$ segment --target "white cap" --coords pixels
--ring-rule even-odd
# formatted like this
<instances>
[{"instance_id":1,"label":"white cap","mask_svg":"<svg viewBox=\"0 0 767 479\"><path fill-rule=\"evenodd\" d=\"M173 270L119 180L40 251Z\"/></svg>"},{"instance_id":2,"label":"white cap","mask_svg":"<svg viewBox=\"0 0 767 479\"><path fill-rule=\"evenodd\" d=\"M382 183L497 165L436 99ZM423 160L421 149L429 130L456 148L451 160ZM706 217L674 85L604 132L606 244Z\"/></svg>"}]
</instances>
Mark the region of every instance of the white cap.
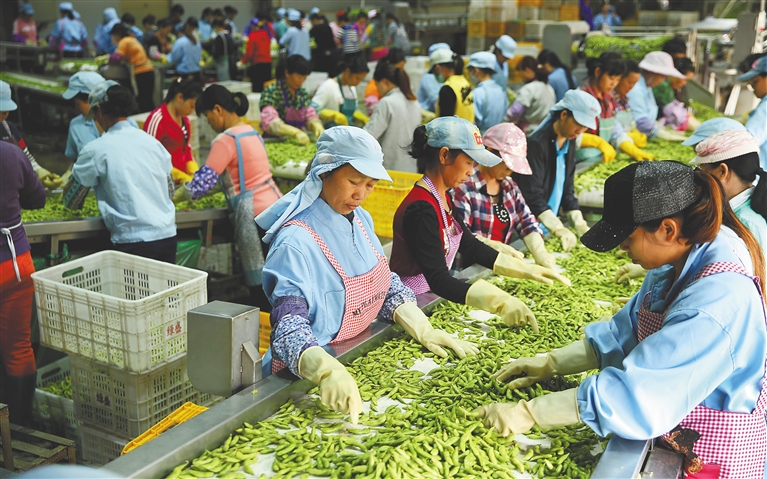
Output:
<instances>
[{"instance_id":1,"label":"white cap","mask_svg":"<svg viewBox=\"0 0 767 479\"><path fill-rule=\"evenodd\" d=\"M670 54L660 51L648 52L639 64L639 68L643 69L652 73L669 77L680 78L687 78L674 67L673 59Z\"/></svg>"},{"instance_id":2,"label":"white cap","mask_svg":"<svg viewBox=\"0 0 767 479\"><path fill-rule=\"evenodd\" d=\"M429 56L430 65L436 65L448 63L453 63L453 53L451 50L442 48L435 51Z\"/></svg>"},{"instance_id":3,"label":"white cap","mask_svg":"<svg viewBox=\"0 0 767 479\"><path fill-rule=\"evenodd\" d=\"M750 153L759 153L759 148L756 140L751 133L745 130L725 130L712 135L698 144L695 148L697 155L690 163L694 165L699 165L711 163L717 163Z\"/></svg>"}]
</instances>

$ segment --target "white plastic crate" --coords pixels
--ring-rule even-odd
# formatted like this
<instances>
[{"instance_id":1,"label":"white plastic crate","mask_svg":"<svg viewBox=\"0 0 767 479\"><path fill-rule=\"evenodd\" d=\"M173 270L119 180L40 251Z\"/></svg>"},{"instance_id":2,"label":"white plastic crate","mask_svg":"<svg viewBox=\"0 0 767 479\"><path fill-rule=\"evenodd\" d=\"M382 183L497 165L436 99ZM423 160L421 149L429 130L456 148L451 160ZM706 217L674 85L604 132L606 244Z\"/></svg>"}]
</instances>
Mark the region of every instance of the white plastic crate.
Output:
<instances>
[{"instance_id":1,"label":"white plastic crate","mask_svg":"<svg viewBox=\"0 0 767 479\"><path fill-rule=\"evenodd\" d=\"M84 460L97 465L103 465L108 463L120 456L124 448L130 440L116 437L106 432L92 427L82 426L79 431L83 448L83 458Z\"/></svg>"},{"instance_id":2,"label":"white plastic crate","mask_svg":"<svg viewBox=\"0 0 767 479\"><path fill-rule=\"evenodd\" d=\"M467 37L466 55L470 55L477 52L486 50L486 37Z\"/></svg>"},{"instance_id":3,"label":"white plastic crate","mask_svg":"<svg viewBox=\"0 0 767 479\"><path fill-rule=\"evenodd\" d=\"M144 258L116 251L103 251L37 272L32 275L39 318L41 343L49 347L75 354L121 369L139 373L151 370L184 355L186 351L186 317L188 310L207 303L206 272Z\"/></svg>"},{"instance_id":4,"label":"white plastic crate","mask_svg":"<svg viewBox=\"0 0 767 479\"><path fill-rule=\"evenodd\" d=\"M249 105L249 109L246 115L247 120L255 122L256 121L260 121L261 118L260 113L260 103L261 93L256 92L247 94Z\"/></svg>"},{"instance_id":5,"label":"white plastic crate","mask_svg":"<svg viewBox=\"0 0 767 479\"><path fill-rule=\"evenodd\" d=\"M206 85L206 88L211 85L218 85L222 86L231 92L234 93L240 92L246 95L252 93L252 84L250 81L246 82L242 81L228 80L230 81L221 81L213 83Z\"/></svg>"},{"instance_id":6,"label":"white plastic crate","mask_svg":"<svg viewBox=\"0 0 767 479\"><path fill-rule=\"evenodd\" d=\"M219 398L211 396L200 398L200 392L193 388L187 374L187 360L185 356L148 373L138 374L100 365L79 356L71 356L70 364L75 403L75 416L87 425L96 427L118 437L133 439L164 418L187 401L200 405L210 404Z\"/></svg>"}]
</instances>

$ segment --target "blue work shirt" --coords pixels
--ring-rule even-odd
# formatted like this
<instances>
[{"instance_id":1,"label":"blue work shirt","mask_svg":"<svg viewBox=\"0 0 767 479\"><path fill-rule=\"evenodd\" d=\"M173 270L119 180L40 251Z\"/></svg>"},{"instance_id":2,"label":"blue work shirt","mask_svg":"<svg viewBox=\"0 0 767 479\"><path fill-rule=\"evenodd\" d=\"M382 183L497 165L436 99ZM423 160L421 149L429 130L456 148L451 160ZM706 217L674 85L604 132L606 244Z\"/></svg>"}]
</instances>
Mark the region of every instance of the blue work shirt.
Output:
<instances>
[{"instance_id":1,"label":"blue work shirt","mask_svg":"<svg viewBox=\"0 0 767 479\"><path fill-rule=\"evenodd\" d=\"M655 122L658 117L658 107L652 89L648 87L644 75L640 75L640 78L633 88L628 92L627 97L634 122L636 123L637 129L651 138L654 138L658 132Z\"/></svg>"},{"instance_id":2,"label":"blue work shirt","mask_svg":"<svg viewBox=\"0 0 767 479\"><path fill-rule=\"evenodd\" d=\"M95 120L88 120L81 114L71 120L69 128L65 156L76 160L83 147L87 144L100 136L96 125ZM131 118L127 118L128 123L137 128L137 123Z\"/></svg>"},{"instance_id":3,"label":"blue work shirt","mask_svg":"<svg viewBox=\"0 0 767 479\"><path fill-rule=\"evenodd\" d=\"M699 404L712 409L742 413L752 413L760 393L767 350L767 331L762 300L751 278L732 272L723 272L700 279L691 285L686 285L705 265L720 261L733 262L752 274L752 263L745 243L724 225L712 242L692 246L678 281L674 281L674 269L668 265L649 271L639 292L608 322L595 322L586 327L586 339L593 348L600 365L600 374L586 378L578 388L577 401L581 420L602 437L612 433L627 439L644 440L656 437L674 428ZM668 308L661 329L638 343L637 336L637 314L644 297L650 291L650 312L661 313Z\"/></svg>"},{"instance_id":4,"label":"blue work shirt","mask_svg":"<svg viewBox=\"0 0 767 479\"><path fill-rule=\"evenodd\" d=\"M126 121L119 121L100 137L90 142L82 149L72 170L73 177L84 186L93 188L105 223L111 234L111 241L116 244L155 241L176 235L175 208L170 196L169 187L172 166L170 154L160 142L142 130L133 127Z\"/></svg>"},{"instance_id":5,"label":"blue work shirt","mask_svg":"<svg viewBox=\"0 0 767 479\"><path fill-rule=\"evenodd\" d=\"M309 33L305 30L291 26L279 40L279 44L287 49L287 56L300 55L310 61L311 60L310 37Z\"/></svg>"},{"instance_id":6,"label":"blue work shirt","mask_svg":"<svg viewBox=\"0 0 767 479\"><path fill-rule=\"evenodd\" d=\"M201 42L205 42L211 38L212 32L212 25L204 20L199 20L198 25L198 29L200 40Z\"/></svg>"},{"instance_id":7,"label":"blue work shirt","mask_svg":"<svg viewBox=\"0 0 767 479\"><path fill-rule=\"evenodd\" d=\"M556 101L561 101L565 94L570 89L565 69L560 67L554 69L548 77L548 84L554 89L556 96ZM577 89L577 84L574 76L571 75L573 83Z\"/></svg>"},{"instance_id":8,"label":"blue work shirt","mask_svg":"<svg viewBox=\"0 0 767 479\"><path fill-rule=\"evenodd\" d=\"M94 44L96 48L97 54L102 55L100 54L112 53L116 50L116 46L112 41L110 32L113 27L120 22L119 18L115 18L106 23L107 24L101 23L96 27L94 34Z\"/></svg>"},{"instance_id":9,"label":"blue work shirt","mask_svg":"<svg viewBox=\"0 0 767 479\"><path fill-rule=\"evenodd\" d=\"M83 50L82 45L87 43L87 32L82 22L76 19L60 18L55 23L51 35L52 39L61 50L71 52L79 52ZM59 46L63 43L63 47Z\"/></svg>"},{"instance_id":10,"label":"blue work shirt","mask_svg":"<svg viewBox=\"0 0 767 479\"><path fill-rule=\"evenodd\" d=\"M757 107L750 113L749 118L746 123L746 128L755 138L759 147L760 164L763 170L767 170L767 97L764 97Z\"/></svg>"},{"instance_id":11,"label":"blue work shirt","mask_svg":"<svg viewBox=\"0 0 767 479\"><path fill-rule=\"evenodd\" d=\"M143 42L143 38L144 34L142 30L136 26L135 25L130 27L130 30L133 35L140 43Z\"/></svg>"},{"instance_id":12,"label":"blue work shirt","mask_svg":"<svg viewBox=\"0 0 767 479\"><path fill-rule=\"evenodd\" d=\"M308 343L324 346L334 339L339 332L346 305L345 288L342 280L310 233L301 227L292 225L283 228L274 236L263 270L263 289L270 301L275 307L272 314L272 342L280 357L295 374L300 354ZM294 219L302 221L314 230L326 244L347 276L352 277L368 273L376 266L378 259L357 222L336 212L323 200L318 198L311 206L297 215ZM416 300L413 291L403 285L396 273L392 273L392 283L379 316L391 321L394 310L404 302ZM352 212L362 223L374 247L383 256L383 249L374 231L373 221L369 213L359 207ZM294 308L288 316L278 302L292 298L305 304L303 311ZM272 348L263 356L264 374L271 374Z\"/></svg>"},{"instance_id":13,"label":"blue work shirt","mask_svg":"<svg viewBox=\"0 0 767 479\"><path fill-rule=\"evenodd\" d=\"M752 209L751 200L754 190L752 186L729 200L729 204L738 218L746 227L751 232L762 248L763 253L767 258L767 220L760 214ZM757 181L762 181L761 176Z\"/></svg>"},{"instance_id":14,"label":"blue work shirt","mask_svg":"<svg viewBox=\"0 0 767 479\"><path fill-rule=\"evenodd\" d=\"M487 129L502 122L503 118L508 106L508 98L504 89L498 86L495 80L491 79L482 82L473 90L475 122L483 136Z\"/></svg>"},{"instance_id":15,"label":"blue work shirt","mask_svg":"<svg viewBox=\"0 0 767 479\"><path fill-rule=\"evenodd\" d=\"M202 48L200 42L192 43L188 37L184 36L178 38L167 58L169 62L174 64L177 73L186 75L196 73L201 70L200 66L201 54Z\"/></svg>"},{"instance_id":16,"label":"blue work shirt","mask_svg":"<svg viewBox=\"0 0 767 479\"><path fill-rule=\"evenodd\" d=\"M289 27L286 20L284 19L283 19L274 24L275 31L276 37L281 38L285 33Z\"/></svg>"},{"instance_id":17,"label":"blue work shirt","mask_svg":"<svg viewBox=\"0 0 767 479\"><path fill-rule=\"evenodd\" d=\"M426 73L421 80L417 92L417 99L422 109L432 112L435 112L437 99L439 95L439 91L442 86L442 83L438 82L435 75L431 73Z\"/></svg>"},{"instance_id":18,"label":"blue work shirt","mask_svg":"<svg viewBox=\"0 0 767 479\"><path fill-rule=\"evenodd\" d=\"M593 23L593 30L598 30L602 28L602 24L606 23L610 27L618 27L623 25L620 17L615 14L611 12L606 16L600 13L594 16Z\"/></svg>"},{"instance_id":19,"label":"blue work shirt","mask_svg":"<svg viewBox=\"0 0 767 479\"><path fill-rule=\"evenodd\" d=\"M504 61L501 65L496 61L495 69L495 73L492 78L494 82L500 86L505 93L505 91L508 85L509 72L508 67L508 62Z\"/></svg>"}]
</instances>

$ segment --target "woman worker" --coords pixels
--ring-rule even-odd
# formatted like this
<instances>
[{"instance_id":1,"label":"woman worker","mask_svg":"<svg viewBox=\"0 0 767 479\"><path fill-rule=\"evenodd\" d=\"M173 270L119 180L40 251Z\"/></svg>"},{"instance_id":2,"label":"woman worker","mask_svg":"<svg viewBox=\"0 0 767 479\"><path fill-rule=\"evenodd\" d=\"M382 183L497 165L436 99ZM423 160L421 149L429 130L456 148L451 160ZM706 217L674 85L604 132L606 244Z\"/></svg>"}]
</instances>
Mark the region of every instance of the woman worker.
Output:
<instances>
[{"instance_id":1,"label":"woman worker","mask_svg":"<svg viewBox=\"0 0 767 479\"><path fill-rule=\"evenodd\" d=\"M384 156L384 167L389 170L412 172L417 172L417 166L413 158L408 155L403 147L411 140L413 131L421 122L421 110L415 96L410 89L409 77L404 69L398 68L383 60L378 62L372 79L377 85L377 89L383 96L372 115L370 121L364 127L381 145Z\"/></svg>"},{"instance_id":2,"label":"woman worker","mask_svg":"<svg viewBox=\"0 0 767 479\"><path fill-rule=\"evenodd\" d=\"M654 159L654 155L642 151L635 143L646 144L646 136L639 132L626 132L621 123L615 119L616 111L614 98L612 92L622 79L626 67L625 63L619 54L610 52L604 52L597 58L587 59L588 78L582 90L590 94L599 101L601 108L601 114L597 121L597 128L588 130L588 134L595 135L609 143L614 148L618 148L636 160ZM575 154L579 161L584 161L595 154L604 154L597 148L587 148L580 148ZM584 138L588 145L589 139Z\"/></svg>"},{"instance_id":3,"label":"woman worker","mask_svg":"<svg viewBox=\"0 0 767 479\"><path fill-rule=\"evenodd\" d=\"M378 89L375 81L369 81L365 88L364 101L368 112L371 116L382 96ZM400 69L404 71L406 60L404 52L399 49L391 49L387 55L379 60L379 62L387 62L395 68Z\"/></svg>"},{"instance_id":4,"label":"woman worker","mask_svg":"<svg viewBox=\"0 0 767 479\"><path fill-rule=\"evenodd\" d=\"M100 211L108 230L115 250L174 264L176 256L176 236L175 209L171 199L173 192L171 156L159 141L128 123L126 117L136 109L135 99L130 90L110 80L94 86L89 95L90 109L85 119L94 119L105 133L85 146L81 151L72 169L71 179L64 189L63 204L72 209L80 209L90 188L94 188Z\"/></svg>"},{"instance_id":5,"label":"woman worker","mask_svg":"<svg viewBox=\"0 0 767 479\"><path fill-rule=\"evenodd\" d=\"M265 148L261 137L252 127L240 118L246 114L249 107L247 96L242 93L233 94L221 85L212 85L204 91L197 104L197 113L207 118L212 128L219 134L213 142L205 165L196 172L192 180L176 191L174 202L200 198L209 192L220 179L232 213L235 230L235 241L241 258L247 286L254 287L261 285L261 272L264 262L264 257L253 218L282 197L272 178Z\"/></svg>"},{"instance_id":6,"label":"woman worker","mask_svg":"<svg viewBox=\"0 0 767 479\"><path fill-rule=\"evenodd\" d=\"M556 104L547 118L528 139L528 160L533 174L525 175L515 172L513 176L533 214L554 235L561 239L563 250L568 251L576 245L576 237L558 218L560 209L564 210L580 237L589 229L583 217L574 193L575 153L575 140L589 128L596 129L596 120L602 112L598 102L593 96L579 90L568 90L563 99Z\"/></svg>"},{"instance_id":7,"label":"woman worker","mask_svg":"<svg viewBox=\"0 0 767 479\"><path fill-rule=\"evenodd\" d=\"M682 90L689 80L693 78L695 74L695 68L692 62L689 58L684 57L674 60L674 66L685 78L668 78L653 89L653 93L661 113L660 124L670 127L678 131L687 131L692 132L699 127L701 122L687 112L687 107L682 101Z\"/></svg>"},{"instance_id":8,"label":"woman worker","mask_svg":"<svg viewBox=\"0 0 767 479\"><path fill-rule=\"evenodd\" d=\"M272 136L287 136L295 138L299 144L306 145L309 141L309 136L302 130L306 126L318 139L324 130L322 123L310 102L308 94L302 86L311 71L309 60L299 55L293 55L288 57L284 64L278 64L277 73L278 80L265 88L260 98L261 122L262 130Z\"/></svg>"},{"instance_id":9,"label":"woman worker","mask_svg":"<svg viewBox=\"0 0 767 479\"><path fill-rule=\"evenodd\" d=\"M537 264L552 269L556 266L555 258L546 250L541 230L537 221L530 211L518 187L511 177L512 172L527 175L532 173L527 160L527 143L525 135L518 127L509 123L502 123L490 128L483 136L484 146L503 161L492 167L478 165L473 175L453 191L454 210L452 215L460 223L464 223L476 237L500 252L510 251L507 246L511 243L514 233L521 237Z\"/></svg>"},{"instance_id":10,"label":"woman worker","mask_svg":"<svg viewBox=\"0 0 767 479\"><path fill-rule=\"evenodd\" d=\"M394 236L390 263L392 270L399 275L405 285L418 294L430 291L451 301L469 305L499 315L507 326L519 326L530 323L534 331L539 332L534 315L523 302L485 281L480 280L470 285L452 277L450 271L457 253L461 253L465 266L476 263L491 269L497 274L513 277L531 279L549 284L555 279L569 286L569 280L546 268L526 263L518 252L511 250L501 253L481 242L468 230L465 224L454 219L452 214L453 206L447 191L460 185L473 173L475 163L491 168L501 162L501 158L486 150L476 126L458 117L441 117L415 129L409 153L418 161L419 170L426 172L399 206L395 214L393 226Z\"/></svg>"},{"instance_id":11,"label":"woman worker","mask_svg":"<svg viewBox=\"0 0 767 479\"><path fill-rule=\"evenodd\" d=\"M194 113L197 100L203 93L201 85L195 80L176 77L169 86L167 95L163 103L149 114L144 124L144 130L163 144L167 151L171 154L173 179L177 183L184 183L190 181L195 172L199 169L198 164L192 154L191 141L191 123L187 116Z\"/></svg>"},{"instance_id":12,"label":"woman worker","mask_svg":"<svg viewBox=\"0 0 767 479\"><path fill-rule=\"evenodd\" d=\"M687 137L682 133L671 130L657 123L658 113L658 107L653 92L653 87L658 86L666 77L685 78L682 74L675 69L672 58L668 53L656 51L648 53L638 65L642 72L636 85L628 92L627 96L634 121L638 130L647 135L650 139L657 137L662 140L671 141L683 141Z\"/></svg>"},{"instance_id":13,"label":"woman worker","mask_svg":"<svg viewBox=\"0 0 767 479\"><path fill-rule=\"evenodd\" d=\"M111 37L114 44L117 45L116 51L110 55L110 63L119 63L124 61L133 65L134 75L138 92L137 96L138 110L140 112L152 111L155 106L153 97L154 95L155 79L154 68L145 51L141 44L122 23L118 23L111 30Z\"/></svg>"},{"instance_id":14,"label":"woman worker","mask_svg":"<svg viewBox=\"0 0 767 479\"><path fill-rule=\"evenodd\" d=\"M767 453L765 413L765 359L767 355L767 333L763 295L765 275L764 257L753 235L737 219L727 203L719 182L711 175L671 161L633 163L609 178L605 184L605 216L581 239L588 248L602 252L620 246L634 262L650 270L639 292L608 322L597 322L587 325L584 339L540 357L516 359L495 374L499 381L527 372L527 376L510 383L509 387L523 387L548 378L599 368L601 373L585 378L579 387L512 404L490 404L474 412L504 435L524 432L535 424L548 428L583 422L601 436L612 434L628 439L645 440L662 436L661 442L673 441L676 435L699 435L685 461L686 474L702 473L692 477L764 478Z\"/></svg>"},{"instance_id":15,"label":"woman worker","mask_svg":"<svg viewBox=\"0 0 767 479\"><path fill-rule=\"evenodd\" d=\"M167 58L169 62L175 65L176 75L193 79L201 84L201 71L200 64L202 52L202 47L196 36L195 31L198 26L197 20L193 17L188 17L180 33L182 33L173 45L173 47Z\"/></svg>"},{"instance_id":16,"label":"woman worker","mask_svg":"<svg viewBox=\"0 0 767 479\"><path fill-rule=\"evenodd\" d=\"M326 352L323 346L355 337L365 331L377 315L401 325L408 333L435 354L445 357L444 346L449 347L461 358L479 351L472 343L459 340L440 330L435 330L415 303L415 296L388 267L380 242L373 233L373 223L369 214L359 207L379 179L391 180L384 168L381 149L373 137L357 127L339 126L324 131L317 144L317 152L307 179L255 219L266 232L263 239L270 247L264 270L264 289L273 305L271 347L263 356L264 375L287 366L290 371L319 385L322 401L329 407L349 414L355 424L361 409L361 399L355 382L341 363Z\"/></svg>"},{"instance_id":17,"label":"woman worker","mask_svg":"<svg viewBox=\"0 0 767 479\"><path fill-rule=\"evenodd\" d=\"M55 22L53 29L49 37L49 42L50 46L57 50L62 57L69 58L77 58L84 57L87 50L88 38L86 29L80 20L75 17L73 6L71 2L61 2L59 5L60 18Z\"/></svg>"},{"instance_id":18,"label":"woman worker","mask_svg":"<svg viewBox=\"0 0 767 479\"><path fill-rule=\"evenodd\" d=\"M539 53L537 60L545 69L549 73L548 82L555 92L557 101L561 101L567 91L573 89L577 88L576 80L569 67L564 64L553 51L545 49Z\"/></svg>"},{"instance_id":19,"label":"woman worker","mask_svg":"<svg viewBox=\"0 0 767 479\"><path fill-rule=\"evenodd\" d=\"M447 117L455 115L472 123L474 122L474 109L471 83L462 75L463 67L463 61L461 57L448 49L441 49L434 52L430 57L430 63L435 65L436 79L444 85L440 88L435 112L438 117L442 116Z\"/></svg>"},{"instance_id":20,"label":"woman worker","mask_svg":"<svg viewBox=\"0 0 767 479\"><path fill-rule=\"evenodd\" d=\"M532 133L547 116L556 102L556 95L552 87L548 83L548 74L544 67L532 56L526 56L521 59L516 68L526 83L520 88L512 105L505 113L503 120L513 123L525 132Z\"/></svg>"},{"instance_id":21,"label":"woman worker","mask_svg":"<svg viewBox=\"0 0 767 479\"><path fill-rule=\"evenodd\" d=\"M328 127L338 125L348 125L353 124L353 119L357 117L362 121L368 118L357 110L357 86L363 80L369 71L368 65L361 55L347 57L341 66L339 75L327 79L320 85L311 101L312 106Z\"/></svg>"},{"instance_id":22,"label":"woman worker","mask_svg":"<svg viewBox=\"0 0 767 479\"><path fill-rule=\"evenodd\" d=\"M508 98L506 92L492 79L495 72L496 58L491 52L477 52L471 55L468 65L470 80L475 86L473 91L475 118L475 123L483 135L491 127L501 123L508 104Z\"/></svg>"},{"instance_id":23,"label":"woman worker","mask_svg":"<svg viewBox=\"0 0 767 479\"><path fill-rule=\"evenodd\" d=\"M751 70L739 77L739 81L747 81L754 92L755 96L761 100L757 107L750 114L746 123L746 127L756 140L760 150L760 160L763 170L767 165L767 55L756 60L752 65Z\"/></svg>"},{"instance_id":24,"label":"woman worker","mask_svg":"<svg viewBox=\"0 0 767 479\"><path fill-rule=\"evenodd\" d=\"M0 169L3 173L0 177L0 248L0 353L4 369L3 374L2 402L9 405L10 419L13 423L26 426L31 422L32 403L36 382L36 372L35 359L30 340L32 309L34 293L33 282L30 275L35 271L28 240L21 222L21 209L37 209L45 207L46 197L45 190L23 151L17 146L0 140Z\"/></svg>"},{"instance_id":25,"label":"woman worker","mask_svg":"<svg viewBox=\"0 0 767 479\"><path fill-rule=\"evenodd\" d=\"M436 104L442 84L442 81L437 80L436 65L431 64L430 68L422 78L417 91L416 95L422 110L433 113L436 108ZM445 49L450 50L450 46L446 43L437 43L430 46L427 53L430 59L433 53L440 49Z\"/></svg>"}]
</instances>

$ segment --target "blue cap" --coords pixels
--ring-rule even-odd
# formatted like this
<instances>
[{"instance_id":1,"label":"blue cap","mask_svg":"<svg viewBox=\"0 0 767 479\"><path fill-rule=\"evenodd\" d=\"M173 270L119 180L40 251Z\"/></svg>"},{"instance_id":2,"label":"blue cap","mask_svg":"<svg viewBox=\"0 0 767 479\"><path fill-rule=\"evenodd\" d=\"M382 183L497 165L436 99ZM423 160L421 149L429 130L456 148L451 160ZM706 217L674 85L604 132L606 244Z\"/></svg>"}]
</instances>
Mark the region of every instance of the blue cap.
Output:
<instances>
[{"instance_id":1,"label":"blue cap","mask_svg":"<svg viewBox=\"0 0 767 479\"><path fill-rule=\"evenodd\" d=\"M446 147L450 149L457 149L461 150L479 164L488 167L495 166L502 161L500 157L490 152L485 148L481 134L477 126L464 119L457 116L438 117L426 125L427 145L437 148Z\"/></svg>"},{"instance_id":2,"label":"blue cap","mask_svg":"<svg viewBox=\"0 0 767 479\"><path fill-rule=\"evenodd\" d=\"M729 118L720 117L707 120L701 123L699 127L695 130L693 134L684 141L681 145L688 146L693 146L703 141L715 133L726 130L734 130L739 131L746 130L745 126L736 120Z\"/></svg>"},{"instance_id":3,"label":"blue cap","mask_svg":"<svg viewBox=\"0 0 767 479\"><path fill-rule=\"evenodd\" d=\"M312 15L320 13L320 9L317 7L313 7L310 11L310 15Z\"/></svg>"},{"instance_id":4,"label":"blue cap","mask_svg":"<svg viewBox=\"0 0 767 479\"><path fill-rule=\"evenodd\" d=\"M31 4L25 2L25 3L20 4L20 13L22 14L29 15L33 15L35 12Z\"/></svg>"},{"instance_id":5,"label":"blue cap","mask_svg":"<svg viewBox=\"0 0 767 479\"><path fill-rule=\"evenodd\" d=\"M89 94L95 86L105 81L105 79L99 74L95 72L78 72L70 77L67 90L63 93L62 97L67 100L74 98L77 94L82 93Z\"/></svg>"},{"instance_id":6,"label":"blue cap","mask_svg":"<svg viewBox=\"0 0 767 479\"><path fill-rule=\"evenodd\" d=\"M287 10L287 19L290 21L300 21L301 19L301 15L299 11L291 8Z\"/></svg>"},{"instance_id":7,"label":"blue cap","mask_svg":"<svg viewBox=\"0 0 767 479\"><path fill-rule=\"evenodd\" d=\"M108 101L108 96L107 92L110 87L120 84L115 81L109 79L94 86L89 93L89 98L90 110L85 117L88 120L93 119L95 114L94 107Z\"/></svg>"},{"instance_id":8,"label":"blue cap","mask_svg":"<svg viewBox=\"0 0 767 479\"><path fill-rule=\"evenodd\" d=\"M436 43L432 45L431 45L428 50L428 56L431 56L434 52L438 50L443 49L451 50L451 46L446 43Z\"/></svg>"},{"instance_id":9,"label":"blue cap","mask_svg":"<svg viewBox=\"0 0 767 479\"><path fill-rule=\"evenodd\" d=\"M70 2L61 2L59 5L59 11L70 11L74 10L73 8L73 4Z\"/></svg>"},{"instance_id":10,"label":"blue cap","mask_svg":"<svg viewBox=\"0 0 767 479\"><path fill-rule=\"evenodd\" d=\"M484 51L482 52L476 52L470 56L470 60L467 66L476 68L481 69L489 69L494 70L497 62L495 55L489 52Z\"/></svg>"},{"instance_id":11,"label":"blue cap","mask_svg":"<svg viewBox=\"0 0 767 479\"><path fill-rule=\"evenodd\" d=\"M517 46L516 42L508 35L501 35L495 43L496 48L500 50L501 53L505 58L510 59L514 57Z\"/></svg>"},{"instance_id":12,"label":"blue cap","mask_svg":"<svg viewBox=\"0 0 767 479\"><path fill-rule=\"evenodd\" d=\"M282 19L285 17L287 10L284 8L281 7L276 10L277 17L280 19Z\"/></svg>"},{"instance_id":13,"label":"blue cap","mask_svg":"<svg viewBox=\"0 0 767 479\"><path fill-rule=\"evenodd\" d=\"M16 103L12 100L11 95L11 89L9 84L4 81L0 81L0 112L7 112L16 110L18 108Z\"/></svg>"},{"instance_id":14,"label":"blue cap","mask_svg":"<svg viewBox=\"0 0 767 479\"><path fill-rule=\"evenodd\" d=\"M763 56L755 61L752 65L751 70L737 78L741 81L749 81L757 76L762 74L767 73L767 56Z\"/></svg>"},{"instance_id":15,"label":"blue cap","mask_svg":"<svg viewBox=\"0 0 767 479\"><path fill-rule=\"evenodd\" d=\"M317 141L317 152L312 163L313 167L320 165L334 163L349 163L360 173L373 179L380 180L393 181L383 165L383 154L380 144L371 134L361 128L346 126L338 126L326 129Z\"/></svg>"},{"instance_id":16,"label":"blue cap","mask_svg":"<svg viewBox=\"0 0 767 479\"><path fill-rule=\"evenodd\" d=\"M593 96L581 90L568 90L565 94L562 100L555 104L551 111L553 112L565 110L571 111L576 122L582 126L589 128L587 129L595 130L597 125L596 119L600 116L602 110L598 100Z\"/></svg>"}]
</instances>

